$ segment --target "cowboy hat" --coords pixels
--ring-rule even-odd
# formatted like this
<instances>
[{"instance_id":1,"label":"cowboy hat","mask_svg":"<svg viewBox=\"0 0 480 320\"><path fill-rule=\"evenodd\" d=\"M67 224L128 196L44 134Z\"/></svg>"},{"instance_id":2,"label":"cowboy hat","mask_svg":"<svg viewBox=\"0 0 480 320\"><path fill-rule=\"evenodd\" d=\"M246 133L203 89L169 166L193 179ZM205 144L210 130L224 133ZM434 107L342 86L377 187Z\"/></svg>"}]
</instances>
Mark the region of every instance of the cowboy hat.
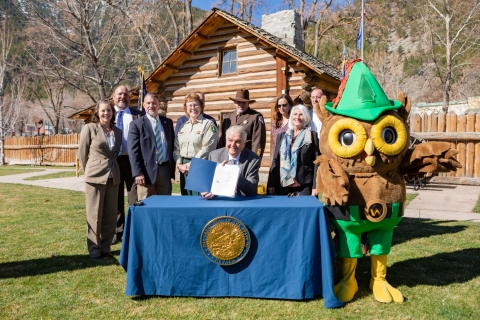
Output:
<instances>
[{"instance_id":1,"label":"cowboy hat","mask_svg":"<svg viewBox=\"0 0 480 320\"><path fill-rule=\"evenodd\" d=\"M237 97L233 98L228 97L233 101L236 101L253 103L256 101L254 100L250 100L249 97L249 91L246 89L240 89L236 91L236 96Z\"/></svg>"}]
</instances>

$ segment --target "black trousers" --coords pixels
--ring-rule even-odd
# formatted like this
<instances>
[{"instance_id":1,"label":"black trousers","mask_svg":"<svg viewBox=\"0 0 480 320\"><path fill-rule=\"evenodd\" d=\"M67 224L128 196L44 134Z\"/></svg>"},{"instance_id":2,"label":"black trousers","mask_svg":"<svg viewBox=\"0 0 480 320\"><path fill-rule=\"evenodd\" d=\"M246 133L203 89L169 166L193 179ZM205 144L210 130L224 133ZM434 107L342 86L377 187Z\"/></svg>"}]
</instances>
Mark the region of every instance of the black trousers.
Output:
<instances>
[{"instance_id":1,"label":"black trousers","mask_svg":"<svg viewBox=\"0 0 480 320\"><path fill-rule=\"evenodd\" d=\"M275 190L277 195L287 195L291 193L298 192L299 195L311 195L312 191L312 187L313 183L301 185L297 187L283 187L279 182L279 186Z\"/></svg>"},{"instance_id":2,"label":"black trousers","mask_svg":"<svg viewBox=\"0 0 480 320\"><path fill-rule=\"evenodd\" d=\"M119 165L120 171L120 184L118 190L118 211L117 218L116 233L121 236L123 233L124 224L125 220L125 208L124 199L125 187L127 190L128 205L133 205L137 200L137 187L134 179L132 176L132 172L130 162L127 154L126 155L118 156L117 161Z\"/></svg>"}]
</instances>

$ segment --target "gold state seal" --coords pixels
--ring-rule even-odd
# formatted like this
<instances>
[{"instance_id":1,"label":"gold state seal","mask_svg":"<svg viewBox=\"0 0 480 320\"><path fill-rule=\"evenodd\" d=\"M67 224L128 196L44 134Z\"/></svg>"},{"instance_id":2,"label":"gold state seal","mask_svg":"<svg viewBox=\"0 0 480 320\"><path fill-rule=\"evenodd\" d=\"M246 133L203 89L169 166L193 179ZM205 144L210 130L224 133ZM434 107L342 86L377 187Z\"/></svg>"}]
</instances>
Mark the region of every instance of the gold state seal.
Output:
<instances>
[{"instance_id":1,"label":"gold state seal","mask_svg":"<svg viewBox=\"0 0 480 320\"><path fill-rule=\"evenodd\" d=\"M248 252L250 245L250 236L247 227L239 220L233 217L223 216L212 220L203 228L201 236L201 248L206 257L213 262L220 265L231 265L236 263L243 259Z\"/></svg>"}]
</instances>

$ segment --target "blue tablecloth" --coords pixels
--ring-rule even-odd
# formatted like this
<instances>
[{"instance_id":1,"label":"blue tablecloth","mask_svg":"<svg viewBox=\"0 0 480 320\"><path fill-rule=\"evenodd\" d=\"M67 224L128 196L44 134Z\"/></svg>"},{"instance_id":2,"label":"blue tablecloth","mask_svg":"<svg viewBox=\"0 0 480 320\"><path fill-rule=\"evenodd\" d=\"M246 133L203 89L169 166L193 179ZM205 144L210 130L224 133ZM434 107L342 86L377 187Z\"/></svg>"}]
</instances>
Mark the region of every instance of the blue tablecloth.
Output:
<instances>
[{"instance_id":1,"label":"blue tablecloth","mask_svg":"<svg viewBox=\"0 0 480 320\"><path fill-rule=\"evenodd\" d=\"M327 218L323 210L323 206L316 198L307 196L295 198L263 196L207 200L194 196L153 196L144 200L145 206L130 207L126 220L120 259L120 263L127 272L126 287L126 295L153 295L209 297L250 297L300 300L323 296L325 308L341 307L342 303L333 295L333 282L332 259L335 255ZM204 255L200 246L200 236L203 228L210 220L219 216L232 216L240 220L248 227L251 238L251 247L246 257L237 264L229 266L220 266L209 261Z\"/></svg>"}]
</instances>

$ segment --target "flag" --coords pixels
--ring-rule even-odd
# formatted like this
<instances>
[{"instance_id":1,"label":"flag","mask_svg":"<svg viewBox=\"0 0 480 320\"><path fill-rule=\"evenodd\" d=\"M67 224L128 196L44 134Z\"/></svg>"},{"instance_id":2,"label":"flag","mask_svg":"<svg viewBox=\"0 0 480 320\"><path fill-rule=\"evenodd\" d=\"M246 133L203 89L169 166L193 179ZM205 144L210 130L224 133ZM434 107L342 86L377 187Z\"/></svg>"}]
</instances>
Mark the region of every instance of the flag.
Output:
<instances>
[{"instance_id":1,"label":"flag","mask_svg":"<svg viewBox=\"0 0 480 320\"><path fill-rule=\"evenodd\" d=\"M138 89L139 87L138 94L138 110L142 112L142 114L145 114L145 110L143 108L143 104L144 96L145 96L147 92L144 76L144 71L142 67L140 65L138 68L139 73L138 82Z\"/></svg>"},{"instance_id":2,"label":"flag","mask_svg":"<svg viewBox=\"0 0 480 320\"><path fill-rule=\"evenodd\" d=\"M346 54L347 52L345 44L343 46L343 53L342 70L342 81L345 78L346 74L346 67L347 63Z\"/></svg>"},{"instance_id":3,"label":"flag","mask_svg":"<svg viewBox=\"0 0 480 320\"><path fill-rule=\"evenodd\" d=\"M357 39L357 48L359 49L361 48L363 33L363 23L362 23L361 22L360 28ZM363 19L362 21L363 22Z\"/></svg>"}]
</instances>

